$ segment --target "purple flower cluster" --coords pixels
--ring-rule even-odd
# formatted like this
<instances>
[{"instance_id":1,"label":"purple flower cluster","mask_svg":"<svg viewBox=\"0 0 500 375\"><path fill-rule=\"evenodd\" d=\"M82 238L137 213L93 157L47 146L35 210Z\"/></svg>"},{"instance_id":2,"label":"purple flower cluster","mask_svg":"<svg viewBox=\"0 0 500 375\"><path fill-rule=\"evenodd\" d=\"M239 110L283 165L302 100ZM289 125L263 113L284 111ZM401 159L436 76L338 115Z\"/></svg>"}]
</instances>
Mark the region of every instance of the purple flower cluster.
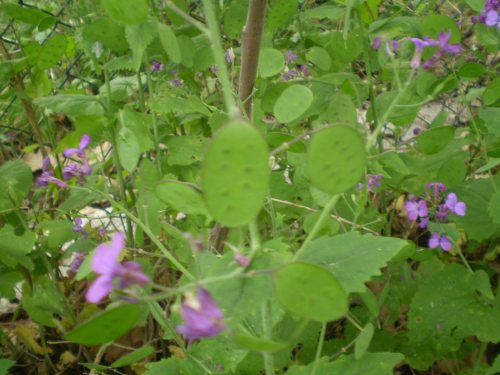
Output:
<instances>
[{"instance_id":1,"label":"purple flower cluster","mask_svg":"<svg viewBox=\"0 0 500 375\"><path fill-rule=\"evenodd\" d=\"M451 37L451 29L448 33L442 32L439 35L437 40L431 38L426 35L423 39L415 38L408 38L415 46L415 52L410 64L413 69L419 68L421 64L422 52L426 47L436 47L437 49L435 53L427 60L422 65L424 69L431 69L437 61L446 53L457 54L461 52L461 44L450 44L449 41Z\"/></svg>"},{"instance_id":2,"label":"purple flower cluster","mask_svg":"<svg viewBox=\"0 0 500 375\"><path fill-rule=\"evenodd\" d=\"M80 141L79 148L70 148L66 149L63 153L66 158L69 158L75 155L81 158L82 163L71 163L64 167L62 172L64 180L69 180L75 176L80 184L85 183L87 177L92 173L92 169L89 164L88 159L86 154L86 150L91 142L91 136L84 134Z\"/></svg>"},{"instance_id":3,"label":"purple flower cluster","mask_svg":"<svg viewBox=\"0 0 500 375\"><path fill-rule=\"evenodd\" d=\"M367 174L366 177L368 190L373 193L374 192L381 186L381 181L383 177L381 174ZM359 182L357 186L360 191L363 187L363 183Z\"/></svg>"},{"instance_id":4,"label":"purple flower cluster","mask_svg":"<svg viewBox=\"0 0 500 375\"><path fill-rule=\"evenodd\" d=\"M311 75L308 69L307 64L303 64L298 66L293 62L299 57L290 50L288 50L285 57L285 67L284 72L282 77L286 82L292 79L300 76L305 77Z\"/></svg>"},{"instance_id":5,"label":"purple flower cluster","mask_svg":"<svg viewBox=\"0 0 500 375\"><path fill-rule=\"evenodd\" d=\"M500 0L486 0L485 5L482 11L480 16L473 17L473 22L480 22L490 27L496 27L500 29L500 17L499 13L500 9Z\"/></svg>"},{"instance_id":6,"label":"purple flower cluster","mask_svg":"<svg viewBox=\"0 0 500 375\"><path fill-rule=\"evenodd\" d=\"M210 294L206 289L199 287L197 298L189 294L182 304L181 309L181 315L185 323L176 328L187 340L194 340L207 337L213 337L219 335L221 331L225 329L225 325L222 312Z\"/></svg>"},{"instance_id":7,"label":"purple flower cluster","mask_svg":"<svg viewBox=\"0 0 500 375\"><path fill-rule=\"evenodd\" d=\"M55 177L54 176L54 171L51 164L49 156L44 158L42 165L42 171L41 175L37 178L36 183L39 186L46 186L50 183L53 183L58 186L62 188L66 188L69 186L65 182Z\"/></svg>"},{"instance_id":8,"label":"purple flower cluster","mask_svg":"<svg viewBox=\"0 0 500 375\"><path fill-rule=\"evenodd\" d=\"M164 70L164 64L158 61L154 60L151 63L151 71L154 72L160 72Z\"/></svg>"},{"instance_id":9,"label":"purple flower cluster","mask_svg":"<svg viewBox=\"0 0 500 375\"><path fill-rule=\"evenodd\" d=\"M119 257L125 245L125 238L124 234L119 232L113 236L111 244L102 244L97 247L96 251L91 263L91 269L99 275L92 283L86 294L86 300L91 303L100 303L105 297L109 295L114 288L125 289L132 285L146 285L149 281L149 277L143 273L139 264L135 262L124 262L123 264L119 262Z\"/></svg>"},{"instance_id":10,"label":"purple flower cluster","mask_svg":"<svg viewBox=\"0 0 500 375\"><path fill-rule=\"evenodd\" d=\"M419 221L418 227L422 229L427 228L430 220L441 222L445 222L450 214L461 216L466 216L466 203L459 201L456 193L449 193L445 198L443 193L447 190L444 184L437 182L426 184L426 198L422 199L416 196L411 197L405 204L405 208L407 213L408 219L415 222ZM429 248L435 248L440 247L445 251L449 251L452 246L450 239L445 235L436 232L432 233L428 244ZM428 201L430 204L430 209L428 206Z\"/></svg>"}]
</instances>

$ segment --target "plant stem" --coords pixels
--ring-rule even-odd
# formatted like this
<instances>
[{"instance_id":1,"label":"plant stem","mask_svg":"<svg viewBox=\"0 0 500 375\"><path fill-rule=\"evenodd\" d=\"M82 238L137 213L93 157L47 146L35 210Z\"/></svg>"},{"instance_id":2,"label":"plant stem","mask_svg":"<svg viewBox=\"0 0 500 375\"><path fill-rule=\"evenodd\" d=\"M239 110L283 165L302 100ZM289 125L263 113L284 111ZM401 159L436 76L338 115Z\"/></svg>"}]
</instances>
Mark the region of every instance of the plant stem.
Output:
<instances>
[{"instance_id":1,"label":"plant stem","mask_svg":"<svg viewBox=\"0 0 500 375\"><path fill-rule=\"evenodd\" d=\"M294 260L298 259L311 240L316 236L324 222L329 216L331 211L332 211L341 195L335 194L337 195L333 195L329 202L325 206L322 211L319 217L315 223L312 229L304 241L299 249L295 254L293 258Z\"/></svg>"},{"instance_id":2,"label":"plant stem","mask_svg":"<svg viewBox=\"0 0 500 375\"><path fill-rule=\"evenodd\" d=\"M458 254L465 266L468 270L470 273L474 273L468 262L462 252L460 248L458 247L457 246L458 250Z\"/></svg>"},{"instance_id":3,"label":"plant stem","mask_svg":"<svg viewBox=\"0 0 500 375\"><path fill-rule=\"evenodd\" d=\"M311 371L311 375L315 375L320 360L323 347L326 330L326 327L327 323L323 321L321 331L316 353L313 367Z\"/></svg>"},{"instance_id":4,"label":"plant stem","mask_svg":"<svg viewBox=\"0 0 500 375\"><path fill-rule=\"evenodd\" d=\"M478 375L481 367L481 363L485 352L487 347L487 343L483 342L482 341L478 350L477 357L475 361L472 375Z\"/></svg>"},{"instance_id":5,"label":"plant stem","mask_svg":"<svg viewBox=\"0 0 500 375\"><path fill-rule=\"evenodd\" d=\"M251 121L252 117L252 93L255 83L258 65L260 48L265 19L267 0L250 0L248 8L248 14L242 35L242 57L239 81L239 98L243 106L244 112Z\"/></svg>"},{"instance_id":6,"label":"plant stem","mask_svg":"<svg viewBox=\"0 0 500 375\"><path fill-rule=\"evenodd\" d=\"M264 335L265 339L272 340L272 315L271 302L267 301L265 306L263 306L262 311L262 316ZM274 361L273 354L268 352L262 352L263 357L264 361L265 373L267 375L274 375Z\"/></svg>"},{"instance_id":7,"label":"plant stem","mask_svg":"<svg viewBox=\"0 0 500 375\"><path fill-rule=\"evenodd\" d=\"M203 0L204 9L207 22L209 29L207 33L212 45L213 53L215 61L218 67L218 74L222 89L226 111L231 117L237 114L237 109L234 97L233 96L233 88L229 78L229 74L227 68L224 56L224 52L221 43L219 24L216 17L214 6L211 0Z\"/></svg>"}]
</instances>

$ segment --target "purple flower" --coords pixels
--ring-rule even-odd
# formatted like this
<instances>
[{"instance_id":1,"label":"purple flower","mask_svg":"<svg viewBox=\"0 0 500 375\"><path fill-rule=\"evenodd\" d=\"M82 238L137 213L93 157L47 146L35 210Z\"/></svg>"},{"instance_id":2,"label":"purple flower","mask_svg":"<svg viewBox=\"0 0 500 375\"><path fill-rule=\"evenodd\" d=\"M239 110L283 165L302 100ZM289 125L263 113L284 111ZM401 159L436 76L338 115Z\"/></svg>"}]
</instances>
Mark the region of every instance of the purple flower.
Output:
<instances>
[{"instance_id":1,"label":"purple flower","mask_svg":"<svg viewBox=\"0 0 500 375\"><path fill-rule=\"evenodd\" d=\"M428 244L429 248L433 249L439 247L441 247L443 251L448 251L451 249L452 245L449 239L446 235L442 235L442 237L439 233L435 232L432 234Z\"/></svg>"},{"instance_id":2,"label":"purple flower","mask_svg":"<svg viewBox=\"0 0 500 375\"><path fill-rule=\"evenodd\" d=\"M208 291L200 287L198 290L198 299L193 296L188 296L182 304L181 309L181 315L185 323L177 327L177 330L188 340L194 340L207 337L213 337L219 335L221 331L225 329L225 325L222 312L217 305Z\"/></svg>"},{"instance_id":3,"label":"purple flower","mask_svg":"<svg viewBox=\"0 0 500 375\"><path fill-rule=\"evenodd\" d=\"M92 173L92 169L86 160L83 164L78 164L74 163L70 164L63 168L63 177L65 181L69 180L75 176L80 184L85 183L87 177Z\"/></svg>"},{"instance_id":4,"label":"purple flower","mask_svg":"<svg viewBox=\"0 0 500 375\"><path fill-rule=\"evenodd\" d=\"M482 11L480 16L473 17L473 22L481 22L490 27L495 26L500 29L500 15L499 17L500 0L486 0L485 5Z\"/></svg>"},{"instance_id":5,"label":"purple flower","mask_svg":"<svg viewBox=\"0 0 500 375\"><path fill-rule=\"evenodd\" d=\"M449 193L445 202L446 207L453 213L459 216L465 216L466 214L466 204L463 202L458 201L457 195L454 193Z\"/></svg>"},{"instance_id":6,"label":"purple flower","mask_svg":"<svg viewBox=\"0 0 500 375\"><path fill-rule=\"evenodd\" d=\"M376 36L378 37L375 37L371 46L372 49L376 50L380 47L382 39L380 36Z\"/></svg>"},{"instance_id":7,"label":"purple flower","mask_svg":"<svg viewBox=\"0 0 500 375\"><path fill-rule=\"evenodd\" d=\"M288 50L286 54L285 61L286 59L286 65L288 65L297 59L298 57L297 55L292 52L294 51Z\"/></svg>"},{"instance_id":8,"label":"purple flower","mask_svg":"<svg viewBox=\"0 0 500 375\"><path fill-rule=\"evenodd\" d=\"M429 183L424 187L428 190L433 190L433 195L434 197L438 197L440 193L446 191L446 186L443 184L439 182L431 182L433 183Z\"/></svg>"},{"instance_id":9,"label":"purple flower","mask_svg":"<svg viewBox=\"0 0 500 375\"><path fill-rule=\"evenodd\" d=\"M72 228L72 231L75 233L81 233L82 237L85 239L89 238L88 237L88 234L83 227L81 218L75 218L75 222L76 226Z\"/></svg>"},{"instance_id":10,"label":"purple flower","mask_svg":"<svg viewBox=\"0 0 500 375\"><path fill-rule=\"evenodd\" d=\"M446 205L442 204L441 203L438 207L438 208L434 215L436 219L437 219L444 222L446 219L449 212L449 211Z\"/></svg>"},{"instance_id":11,"label":"purple flower","mask_svg":"<svg viewBox=\"0 0 500 375\"><path fill-rule=\"evenodd\" d=\"M49 157L48 156L44 158L42 165L42 171L41 175L37 178L36 183L39 186L47 186L49 182L54 184L62 188L67 188L68 186L66 183L60 180L53 176L53 170L50 161Z\"/></svg>"},{"instance_id":12,"label":"purple flower","mask_svg":"<svg viewBox=\"0 0 500 375\"><path fill-rule=\"evenodd\" d=\"M447 31L449 33L439 32L438 41L426 36L423 40L418 38L408 38L415 46L415 53L412 59L411 64L412 68L416 69L420 66L421 60L421 56L422 52L425 47L437 47L437 50L434 55L424 62L423 65L424 69L431 69L438 59L446 53L456 54L461 52L461 44L448 44L451 37L451 30Z\"/></svg>"},{"instance_id":13,"label":"purple flower","mask_svg":"<svg viewBox=\"0 0 500 375\"><path fill-rule=\"evenodd\" d=\"M372 192L374 192L374 190L380 187L383 176L380 174L367 174L367 183L368 189Z\"/></svg>"},{"instance_id":14,"label":"purple flower","mask_svg":"<svg viewBox=\"0 0 500 375\"><path fill-rule=\"evenodd\" d=\"M419 200L418 202L414 201L407 201L405 204L405 208L408 214L408 218L412 221L416 221L419 217L427 217L428 215L428 211L426 203L424 200Z\"/></svg>"},{"instance_id":15,"label":"purple flower","mask_svg":"<svg viewBox=\"0 0 500 375\"><path fill-rule=\"evenodd\" d=\"M421 221L418 226L419 228L424 229L426 228L428 224L430 219L428 218L430 217L423 217Z\"/></svg>"},{"instance_id":16,"label":"purple flower","mask_svg":"<svg viewBox=\"0 0 500 375\"><path fill-rule=\"evenodd\" d=\"M234 62L235 56L233 48L228 48L225 52L225 58L228 63L231 64Z\"/></svg>"},{"instance_id":17,"label":"purple flower","mask_svg":"<svg viewBox=\"0 0 500 375\"><path fill-rule=\"evenodd\" d=\"M124 289L134 284L141 285L146 285L149 281L148 276L143 273L139 264L134 262L119 263L119 257L124 247L125 237L123 233L119 232L113 236L111 244L102 244L97 247L96 251L91 263L91 269L99 275L93 282L86 294L86 300L91 303L98 303L111 293L114 288Z\"/></svg>"},{"instance_id":18,"label":"purple flower","mask_svg":"<svg viewBox=\"0 0 500 375\"><path fill-rule=\"evenodd\" d=\"M244 268L248 266L250 263L250 259L242 254L241 253L237 253L234 257L235 261L239 264L238 265Z\"/></svg>"},{"instance_id":19,"label":"purple flower","mask_svg":"<svg viewBox=\"0 0 500 375\"><path fill-rule=\"evenodd\" d=\"M417 127L413 129L413 134L414 136L418 136L421 132L421 129Z\"/></svg>"},{"instance_id":20,"label":"purple flower","mask_svg":"<svg viewBox=\"0 0 500 375\"><path fill-rule=\"evenodd\" d=\"M85 254L81 252L76 252L74 255L73 259L70 266L71 271L75 273L78 272L79 269L85 258Z\"/></svg>"},{"instance_id":21,"label":"purple flower","mask_svg":"<svg viewBox=\"0 0 500 375\"><path fill-rule=\"evenodd\" d=\"M154 72L159 72L164 70L164 64L158 61L154 60L153 60L151 64L151 71Z\"/></svg>"},{"instance_id":22,"label":"purple flower","mask_svg":"<svg viewBox=\"0 0 500 375\"><path fill-rule=\"evenodd\" d=\"M85 156L85 151L88 146L91 142L91 137L88 135L84 134L81 139L80 142L79 148L71 148L65 149L63 153L65 157L70 157L76 154L77 155L82 158L86 157Z\"/></svg>"}]
</instances>

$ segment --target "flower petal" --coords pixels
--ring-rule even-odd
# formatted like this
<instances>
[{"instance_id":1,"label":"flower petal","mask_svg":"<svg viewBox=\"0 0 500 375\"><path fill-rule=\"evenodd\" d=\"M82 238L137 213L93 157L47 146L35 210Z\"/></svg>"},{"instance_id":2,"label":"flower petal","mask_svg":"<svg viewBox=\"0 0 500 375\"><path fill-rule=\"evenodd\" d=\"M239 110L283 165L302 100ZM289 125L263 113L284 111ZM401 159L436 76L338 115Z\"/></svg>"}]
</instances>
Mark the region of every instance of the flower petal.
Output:
<instances>
[{"instance_id":1,"label":"flower petal","mask_svg":"<svg viewBox=\"0 0 500 375\"><path fill-rule=\"evenodd\" d=\"M96 304L103 300L105 297L109 295L113 287L113 280L112 276L106 275L102 275L95 279L89 288L86 294L86 300L90 303L94 303Z\"/></svg>"},{"instance_id":2,"label":"flower petal","mask_svg":"<svg viewBox=\"0 0 500 375\"><path fill-rule=\"evenodd\" d=\"M105 275L114 275L117 271L119 267L118 259L121 252L124 246L124 233L119 232L114 235L111 244L102 244L97 247L96 251L91 263L92 269L94 272Z\"/></svg>"}]
</instances>

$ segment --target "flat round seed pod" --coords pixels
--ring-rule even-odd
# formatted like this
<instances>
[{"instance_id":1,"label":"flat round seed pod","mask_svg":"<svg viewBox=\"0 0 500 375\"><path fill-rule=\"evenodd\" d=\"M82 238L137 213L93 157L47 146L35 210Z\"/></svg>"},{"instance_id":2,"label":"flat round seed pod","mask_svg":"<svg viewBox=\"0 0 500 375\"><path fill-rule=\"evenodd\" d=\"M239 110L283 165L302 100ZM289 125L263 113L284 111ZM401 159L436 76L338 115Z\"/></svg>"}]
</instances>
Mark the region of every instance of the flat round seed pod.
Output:
<instances>
[{"instance_id":1,"label":"flat round seed pod","mask_svg":"<svg viewBox=\"0 0 500 375\"><path fill-rule=\"evenodd\" d=\"M365 147L362 138L355 129L347 126L336 126L319 131L313 136L309 146L308 155L308 167L310 179L313 186L325 192L332 194L343 193L357 183L364 172L366 163L366 156Z\"/></svg>"},{"instance_id":2,"label":"flat round seed pod","mask_svg":"<svg viewBox=\"0 0 500 375\"><path fill-rule=\"evenodd\" d=\"M255 127L243 121L233 121L224 126L217 132L206 153L202 173L202 183L204 196L209 213L224 226L233 227L249 224L258 214L263 204L265 196L269 188L269 173L267 145L263 137Z\"/></svg>"}]
</instances>

